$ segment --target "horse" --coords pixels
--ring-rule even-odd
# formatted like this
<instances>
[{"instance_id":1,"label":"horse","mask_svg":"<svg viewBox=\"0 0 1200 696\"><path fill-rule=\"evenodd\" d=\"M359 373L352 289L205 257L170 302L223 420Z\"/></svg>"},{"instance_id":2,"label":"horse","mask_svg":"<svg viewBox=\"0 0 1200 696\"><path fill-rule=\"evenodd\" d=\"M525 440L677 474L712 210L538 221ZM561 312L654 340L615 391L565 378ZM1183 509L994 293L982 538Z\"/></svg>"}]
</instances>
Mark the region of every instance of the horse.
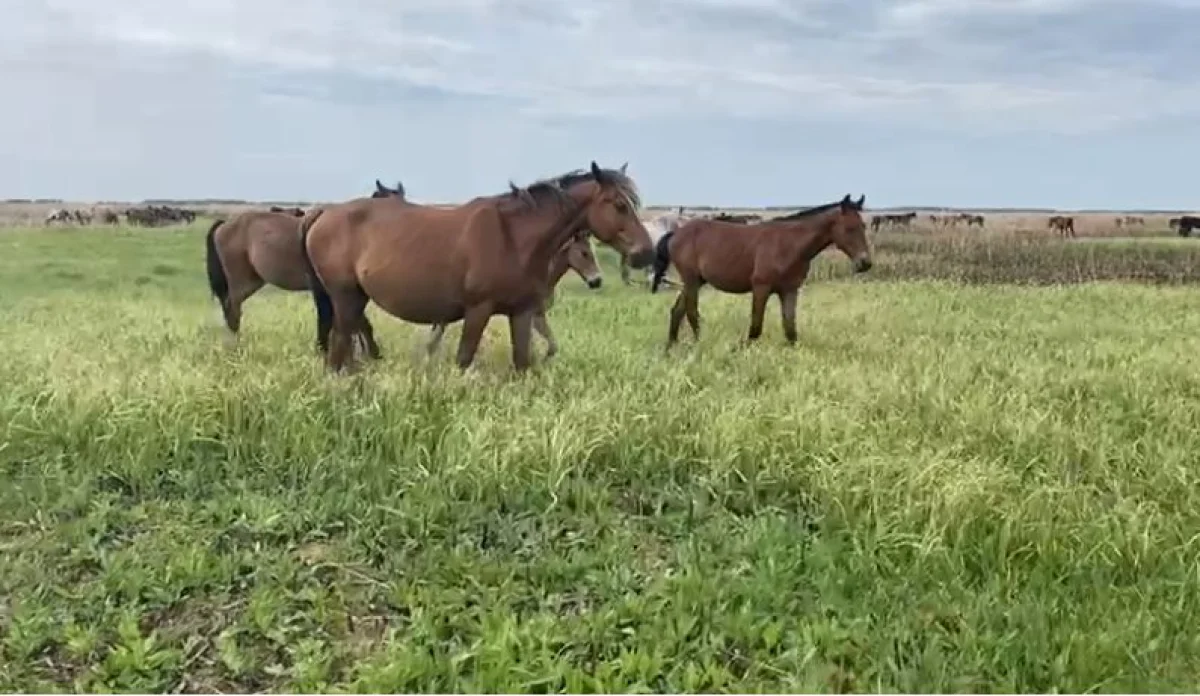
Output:
<instances>
[{"instance_id":1,"label":"horse","mask_svg":"<svg viewBox=\"0 0 1200 696\"><path fill-rule=\"evenodd\" d=\"M219 303L229 338L235 342L240 331L243 303L268 284L291 293L309 290L307 271L300 239L300 218L295 214L299 209L277 211L246 211L226 220L216 219L206 234L206 266L210 290ZM374 340L373 328L364 316L364 326L359 336L366 351L375 358L381 354ZM394 197L403 196L403 186L389 190Z\"/></svg>"},{"instance_id":2,"label":"horse","mask_svg":"<svg viewBox=\"0 0 1200 696\"><path fill-rule=\"evenodd\" d=\"M1059 232L1064 237L1076 237L1074 225L1074 220L1073 216L1057 216L1051 216L1048 220L1048 226L1050 230Z\"/></svg>"},{"instance_id":3,"label":"horse","mask_svg":"<svg viewBox=\"0 0 1200 696\"><path fill-rule=\"evenodd\" d=\"M903 214L882 214L873 216L871 220L870 227L873 232L883 227L898 226L908 228L917 217L916 211Z\"/></svg>"},{"instance_id":4,"label":"horse","mask_svg":"<svg viewBox=\"0 0 1200 696\"><path fill-rule=\"evenodd\" d=\"M699 291L706 283L725 293L738 294L752 293L752 308L748 341L753 342L761 336L765 306L772 293L780 297L783 330L788 344L795 344L797 337L795 319L799 290L808 275L812 259L832 243L848 256L856 273L867 272L872 266L872 257L861 213L866 195L853 202L848 193L842 200L752 225L738 225L708 220L693 220L660 239L656 247L652 292L656 292L669 264L675 264L683 285L671 310L667 346L669 350L677 341L681 321L686 316L694 337L699 340Z\"/></svg>"},{"instance_id":5,"label":"horse","mask_svg":"<svg viewBox=\"0 0 1200 696\"><path fill-rule=\"evenodd\" d=\"M1183 215L1178 219L1177 228L1177 232L1180 237L1189 237L1192 231L1200 228L1200 217L1187 215Z\"/></svg>"},{"instance_id":6,"label":"horse","mask_svg":"<svg viewBox=\"0 0 1200 696\"><path fill-rule=\"evenodd\" d=\"M550 265L548 284L548 293L541 309L535 317L533 327L547 343L547 351L545 359L550 359L557 353L558 344L546 319L546 312L553 306L556 287L568 270L574 270L591 290L596 290L602 286L603 276L594 254L589 236L585 231L572 238L555 256ZM427 356L433 356L440 346L447 324L435 324L431 330L431 335L426 347Z\"/></svg>"},{"instance_id":7,"label":"horse","mask_svg":"<svg viewBox=\"0 0 1200 696\"><path fill-rule=\"evenodd\" d=\"M629 256L635 269L649 265L655 257L651 240L637 213L641 205L636 183L621 170L602 169L593 161L589 170L572 171L502 195L447 208L369 198L348 201L307 215L300 225L317 319L318 342L332 371L339 372L347 367L350 334L362 324L366 304L373 301L389 314L412 323L436 325L464 321L456 361L461 370L472 364L486 325L495 314L508 316L514 369L521 373L530 367L530 339L535 316L544 306L551 258L571 236L586 227L600 240Z\"/></svg>"}]
</instances>

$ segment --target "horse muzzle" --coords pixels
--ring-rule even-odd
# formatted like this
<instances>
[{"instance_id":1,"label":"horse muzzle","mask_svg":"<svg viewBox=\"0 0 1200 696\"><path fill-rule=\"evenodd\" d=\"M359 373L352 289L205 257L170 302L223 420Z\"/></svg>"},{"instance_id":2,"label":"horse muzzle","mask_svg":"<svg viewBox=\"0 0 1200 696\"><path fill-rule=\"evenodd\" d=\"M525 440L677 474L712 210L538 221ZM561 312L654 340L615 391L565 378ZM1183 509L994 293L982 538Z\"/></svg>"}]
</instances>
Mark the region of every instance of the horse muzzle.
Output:
<instances>
[{"instance_id":1,"label":"horse muzzle","mask_svg":"<svg viewBox=\"0 0 1200 696\"><path fill-rule=\"evenodd\" d=\"M863 273L868 271L873 267L873 263L870 257L866 256L862 256L854 260L853 265L853 271L856 273Z\"/></svg>"},{"instance_id":2,"label":"horse muzzle","mask_svg":"<svg viewBox=\"0 0 1200 696\"><path fill-rule=\"evenodd\" d=\"M586 280L586 284L589 289L599 289L602 285L603 280L601 276L597 276Z\"/></svg>"}]
</instances>

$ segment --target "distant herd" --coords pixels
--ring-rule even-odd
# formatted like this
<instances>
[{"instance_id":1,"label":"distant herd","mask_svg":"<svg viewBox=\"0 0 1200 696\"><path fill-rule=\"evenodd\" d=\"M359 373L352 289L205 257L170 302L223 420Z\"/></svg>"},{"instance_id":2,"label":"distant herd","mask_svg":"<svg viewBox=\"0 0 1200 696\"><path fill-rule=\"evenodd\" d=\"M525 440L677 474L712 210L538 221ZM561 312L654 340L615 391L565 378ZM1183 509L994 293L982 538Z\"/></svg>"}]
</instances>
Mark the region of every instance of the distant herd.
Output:
<instances>
[{"instance_id":1,"label":"distant herd","mask_svg":"<svg viewBox=\"0 0 1200 696\"><path fill-rule=\"evenodd\" d=\"M138 207L131 207L119 212L110 208L93 208L89 210L75 209L54 209L43 220L46 225L69 223L84 225L96 224L117 225L121 223L121 216L124 215L126 224L136 226L153 227L177 224L189 224L195 221L198 211L164 205L146 205Z\"/></svg>"}]
</instances>

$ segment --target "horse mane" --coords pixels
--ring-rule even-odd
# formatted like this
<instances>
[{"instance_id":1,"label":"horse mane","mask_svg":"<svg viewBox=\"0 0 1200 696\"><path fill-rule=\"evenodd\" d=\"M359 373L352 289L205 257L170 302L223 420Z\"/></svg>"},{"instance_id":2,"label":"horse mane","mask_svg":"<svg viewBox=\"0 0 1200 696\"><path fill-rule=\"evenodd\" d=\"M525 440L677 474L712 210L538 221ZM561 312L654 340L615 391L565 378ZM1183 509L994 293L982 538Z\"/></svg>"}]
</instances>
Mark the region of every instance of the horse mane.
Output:
<instances>
[{"instance_id":1,"label":"horse mane","mask_svg":"<svg viewBox=\"0 0 1200 696\"><path fill-rule=\"evenodd\" d=\"M783 216L772 218L769 222L787 221L796 220L819 214L840 206L843 201L837 201L802 210Z\"/></svg>"},{"instance_id":2,"label":"horse mane","mask_svg":"<svg viewBox=\"0 0 1200 696\"><path fill-rule=\"evenodd\" d=\"M561 204L565 201L567 190L581 182L596 181L595 175L588 169L577 169L562 174L538 180L523 188L517 187L510 182L510 190L501 196L523 198L537 202L551 199ZM601 172L605 179L613 184L627 201L633 210L640 210L642 205L640 194L634 180L619 169L602 168Z\"/></svg>"}]
</instances>

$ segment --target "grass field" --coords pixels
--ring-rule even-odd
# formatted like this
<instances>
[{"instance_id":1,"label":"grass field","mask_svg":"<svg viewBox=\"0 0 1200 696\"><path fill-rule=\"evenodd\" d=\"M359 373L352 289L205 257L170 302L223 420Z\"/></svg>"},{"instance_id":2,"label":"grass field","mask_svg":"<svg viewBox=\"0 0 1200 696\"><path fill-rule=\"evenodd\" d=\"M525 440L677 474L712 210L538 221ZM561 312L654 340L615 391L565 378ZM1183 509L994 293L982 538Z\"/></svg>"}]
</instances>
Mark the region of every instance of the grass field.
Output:
<instances>
[{"instance_id":1,"label":"grass field","mask_svg":"<svg viewBox=\"0 0 1200 696\"><path fill-rule=\"evenodd\" d=\"M266 291L248 302L241 346L224 349L202 270L202 225L176 230L16 230L0 237L0 690L581 691L1188 691L1200 684L1200 453L1199 243L1120 241L1073 243L998 237L972 241L878 235L878 267L867 277L849 278L844 258L823 259L801 301L799 346L784 347L774 299L761 345L737 348L747 328L748 299L706 293L700 302L705 336L667 356L662 351L671 296L621 287L609 255L607 286L595 293L568 277L550 314L563 353L524 378L511 374L505 322L494 319L473 374L451 367L457 326L432 365L414 357L427 332L372 311L386 360L349 379L326 375L312 349L314 321L307 296Z\"/></svg>"}]
</instances>

